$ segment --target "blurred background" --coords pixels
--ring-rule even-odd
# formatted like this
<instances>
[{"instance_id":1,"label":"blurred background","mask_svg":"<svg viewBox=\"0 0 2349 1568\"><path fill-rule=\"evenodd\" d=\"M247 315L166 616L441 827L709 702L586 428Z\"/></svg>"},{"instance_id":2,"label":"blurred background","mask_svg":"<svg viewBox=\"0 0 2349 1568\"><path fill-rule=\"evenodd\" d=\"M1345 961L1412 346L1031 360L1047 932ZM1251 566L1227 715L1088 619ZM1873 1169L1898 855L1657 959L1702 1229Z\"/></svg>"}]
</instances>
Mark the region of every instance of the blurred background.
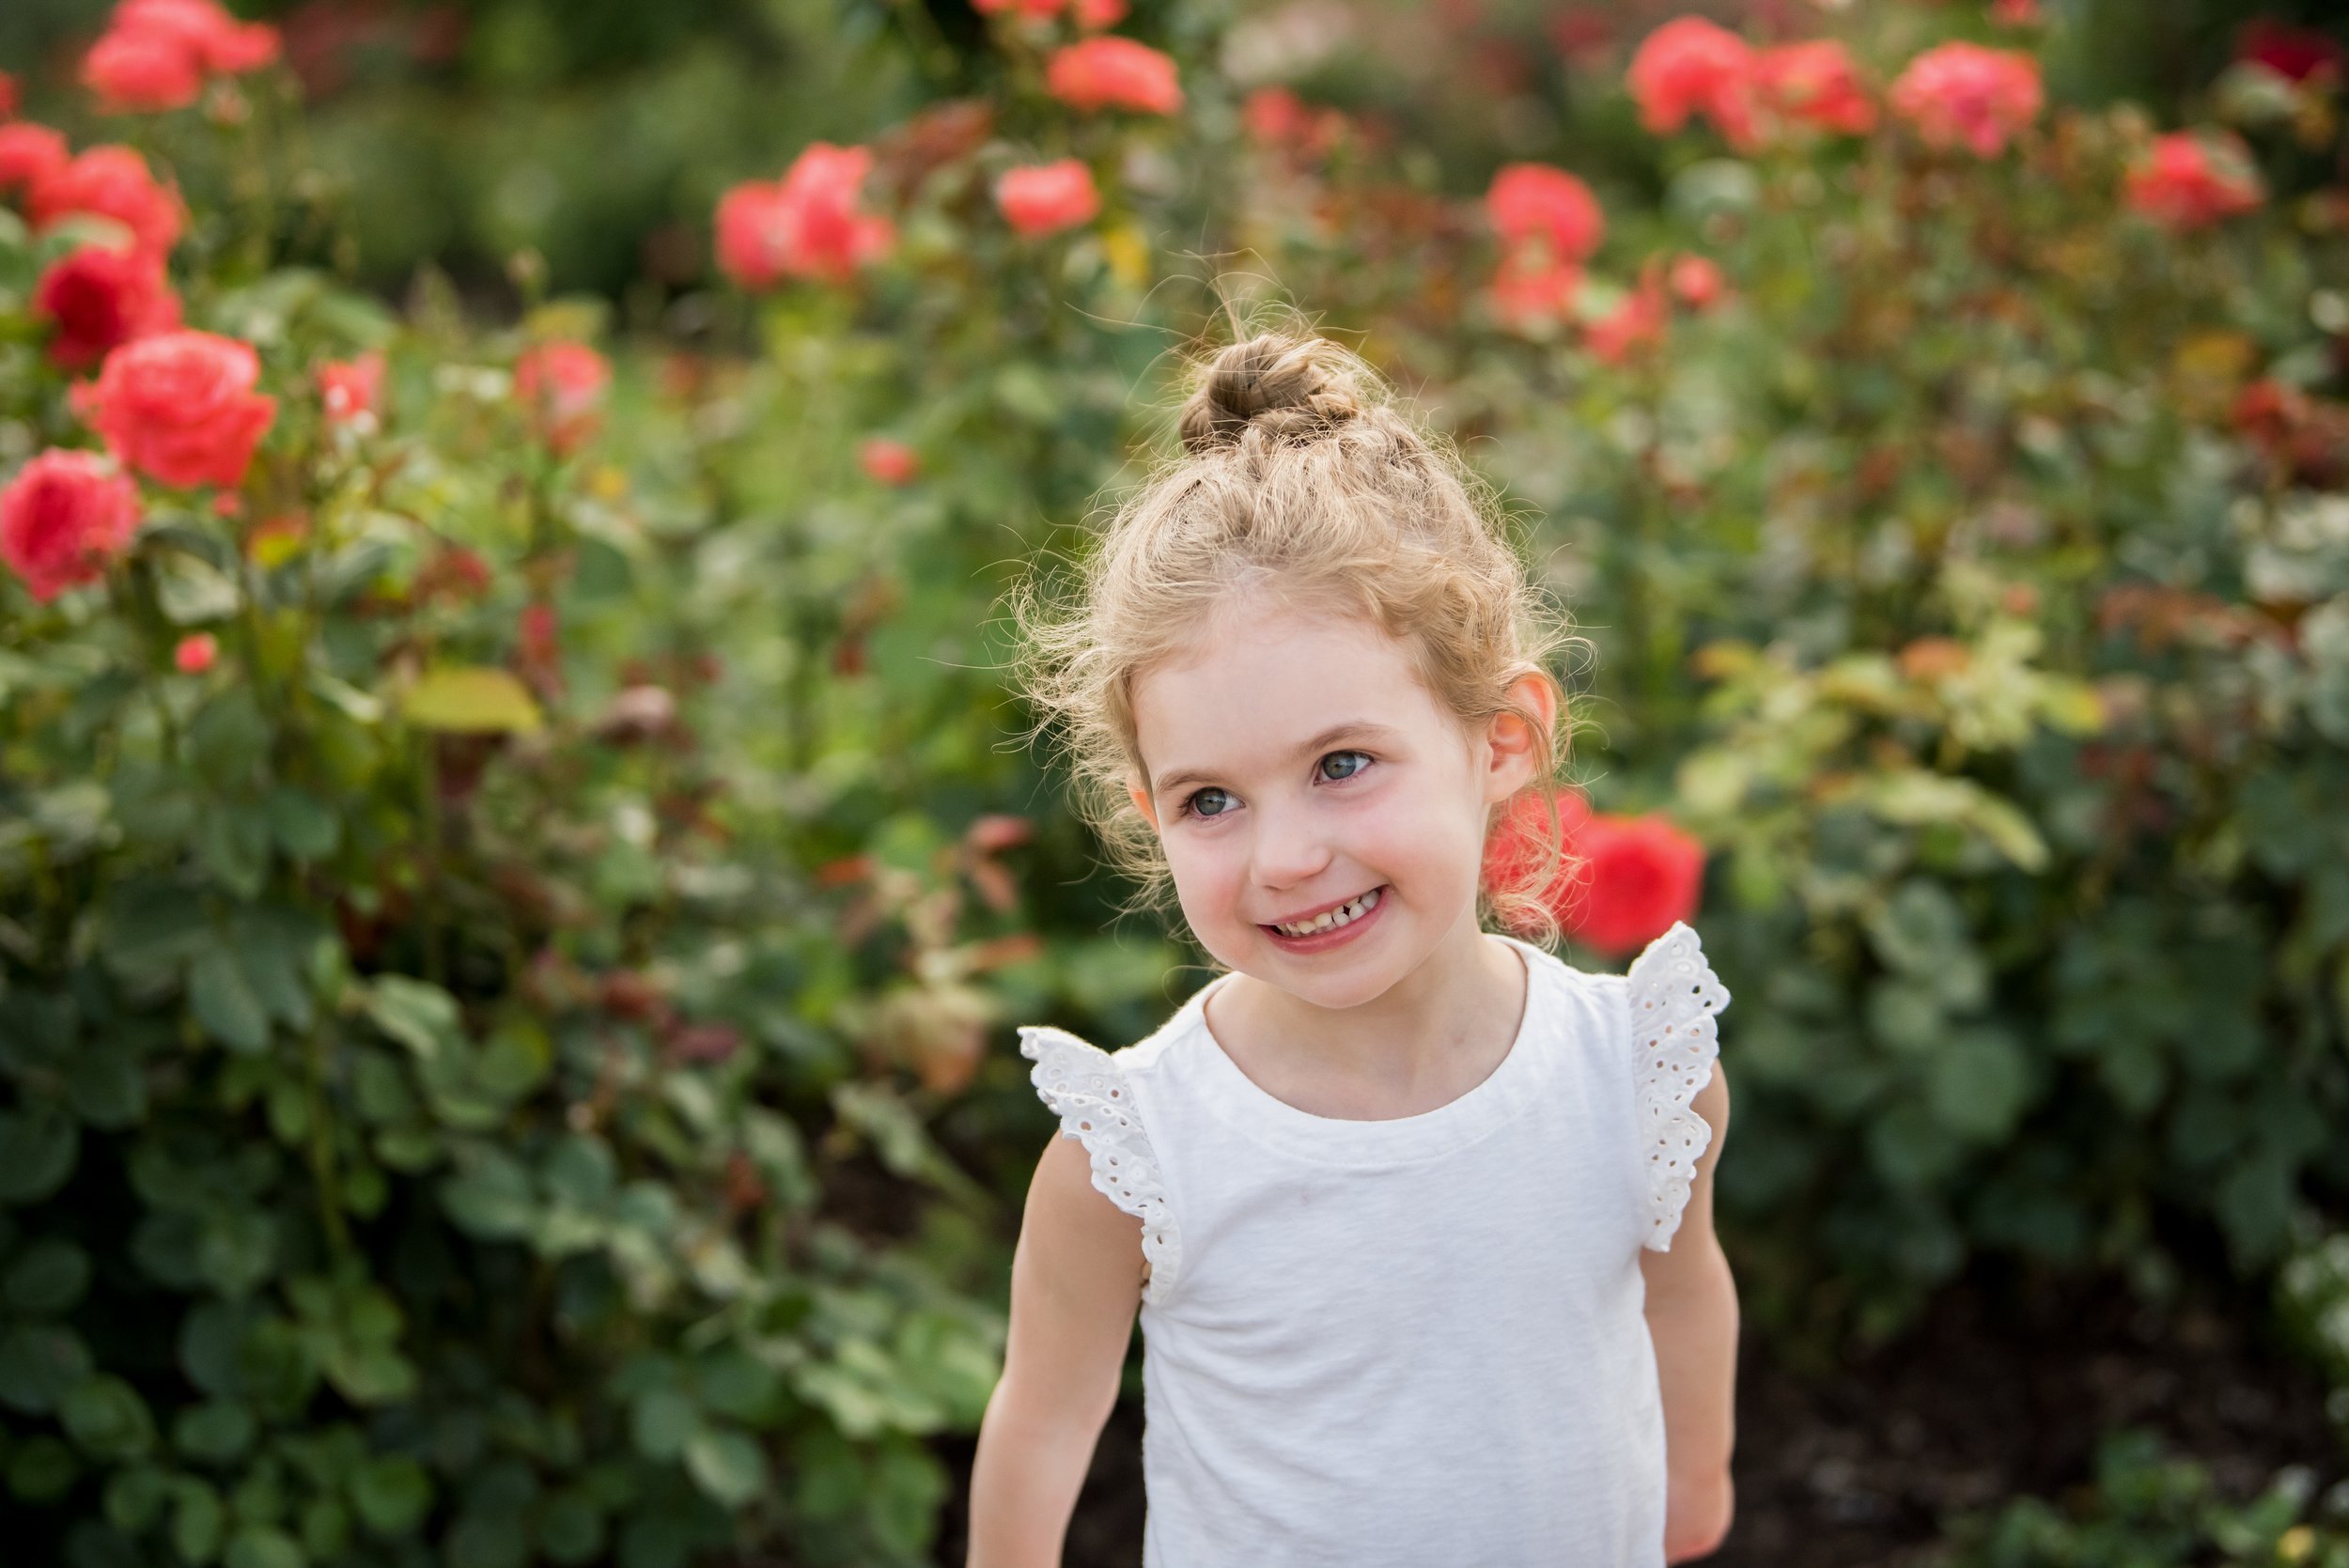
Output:
<instances>
[{"instance_id":1,"label":"blurred background","mask_svg":"<svg viewBox=\"0 0 2349 1568\"><path fill-rule=\"evenodd\" d=\"M2348 24L2316 0L1762 0L1740 6L1512 0L675 0L670 4L12 0L0 15L0 1493L11 1560L84 1568L960 1563L972 1435L998 1370L1019 1201L1051 1128L1011 1026L1050 1020L1112 1048L1141 1037L1210 971L1174 919L1128 908L1005 676L1008 592L1066 586L1101 503L1164 452L1183 354L1221 340L1226 310L1286 302L1387 371L1493 484L1539 577L1590 643L1569 669L1578 863L1562 955L1601 970L1687 918L1736 1000L1720 1034L1738 1105L1717 1204L1743 1303L1736 1522L1722 1564L2349 1564L2349 302ZM1140 1337L1068 1540L1071 1568L1139 1561Z\"/></svg>"}]
</instances>

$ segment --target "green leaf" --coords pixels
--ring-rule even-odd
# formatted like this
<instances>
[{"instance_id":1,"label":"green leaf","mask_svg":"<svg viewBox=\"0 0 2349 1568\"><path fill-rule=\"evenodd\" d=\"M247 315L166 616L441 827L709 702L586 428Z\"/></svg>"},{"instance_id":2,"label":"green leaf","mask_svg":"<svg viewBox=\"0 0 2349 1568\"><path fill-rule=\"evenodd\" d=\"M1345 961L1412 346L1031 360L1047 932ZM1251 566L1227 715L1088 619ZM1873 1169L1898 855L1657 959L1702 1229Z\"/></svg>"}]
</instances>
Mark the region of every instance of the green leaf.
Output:
<instances>
[{"instance_id":1,"label":"green leaf","mask_svg":"<svg viewBox=\"0 0 2349 1568\"><path fill-rule=\"evenodd\" d=\"M91 1266L87 1254L76 1245L58 1239L46 1237L27 1248L8 1269L0 1295L13 1310L31 1315L55 1315L69 1311L83 1295L90 1280Z\"/></svg>"},{"instance_id":2,"label":"green leaf","mask_svg":"<svg viewBox=\"0 0 2349 1568\"><path fill-rule=\"evenodd\" d=\"M182 1558L194 1564L208 1564L220 1554L226 1518L219 1495L210 1484L196 1478L181 1477L175 1485L172 1534L174 1545Z\"/></svg>"},{"instance_id":3,"label":"green leaf","mask_svg":"<svg viewBox=\"0 0 2349 1568\"><path fill-rule=\"evenodd\" d=\"M76 1048L66 1067L66 1085L69 1101L83 1121L103 1128L121 1128L136 1123L146 1112L146 1082L134 1052L126 1042L118 1040L89 1041Z\"/></svg>"},{"instance_id":4,"label":"green leaf","mask_svg":"<svg viewBox=\"0 0 2349 1568\"><path fill-rule=\"evenodd\" d=\"M139 1465L117 1471L106 1484L103 1505L107 1520L117 1529L131 1535L142 1534L155 1524L170 1496L169 1481L164 1472L152 1465Z\"/></svg>"},{"instance_id":5,"label":"green leaf","mask_svg":"<svg viewBox=\"0 0 2349 1568\"><path fill-rule=\"evenodd\" d=\"M62 1440L43 1434L12 1445L8 1452L7 1479L9 1491L23 1500L39 1503L50 1502L70 1489L80 1471L80 1463L72 1451Z\"/></svg>"},{"instance_id":6,"label":"green leaf","mask_svg":"<svg viewBox=\"0 0 2349 1568\"><path fill-rule=\"evenodd\" d=\"M649 1389L636 1400L632 1412L631 1434L637 1452L648 1460L662 1461L676 1458L701 1422L698 1409L685 1394L673 1388Z\"/></svg>"},{"instance_id":7,"label":"green leaf","mask_svg":"<svg viewBox=\"0 0 2349 1568\"><path fill-rule=\"evenodd\" d=\"M387 974L377 977L366 989L366 1011L377 1027L428 1063L444 1050L461 1049L465 1043L457 1001L449 993L435 985L400 975Z\"/></svg>"},{"instance_id":8,"label":"green leaf","mask_svg":"<svg viewBox=\"0 0 2349 1568\"><path fill-rule=\"evenodd\" d=\"M249 688L232 684L212 696L196 714L187 729L189 759L207 781L225 791L245 784L266 758L269 740L268 725Z\"/></svg>"},{"instance_id":9,"label":"green leaf","mask_svg":"<svg viewBox=\"0 0 2349 1568\"><path fill-rule=\"evenodd\" d=\"M89 1376L93 1362L81 1338L69 1327L41 1324L21 1324L0 1334L0 1403L24 1414L39 1415L54 1409L65 1392Z\"/></svg>"},{"instance_id":10,"label":"green leaf","mask_svg":"<svg viewBox=\"0 0 2349 1568\"><path fill-rule=\"evenodd\" d=\"M211 927L201 900L184 887L150 878L132 878L115 884L101 899L97 939L101 954L118 978L142 987L165 975L172 974L211 944Z\"/></svg>"},{"instance_id":11,"label":"green leaf","mask_svg":"<svg viewBox=\"0 0 2349 1568\"><path fill-rule=\"evenodd\" d=\"M79 1125L53 1105L28 1105L13 1110L0 1110L0 1206L35 1203L51 1196L63 1185L75 1167L79 1147Z\"/></svg>"},{"instance_id":12,"label":"green leaf","mask_svg":"<svg viewBox=\"0 0 2349 1568\"><path fill-rule=\"evenodd\" d=\"M188 1457L222 1464L232 1462L248 1451L257 1433L257 1424L251 1411L241 1404L217 1400L183 1408L173 1424L173 1446Z\"/></svg>"},{"instance_id":13,"label":"green leaf","mask_svg":"<svg viewBox=\"0 0 2349 1568\"><path fill-rule=\"evenodd\" d=\"M225 1568L305 1568L309 1560L292 1537L273 1525L242 1525L230 1539L223 1560Z\"/></svg>"},{"instance_id":14,"label":"green leaf","mask_svg":"<svg viewBox=\"0 0 2349 1568\"><path fill-rule=\"evenodd\" d=\"M460 1157L462 1172L442 1181L440 1193L443 1209L461 1231L482 1239L515 1239L528 1234L538 1214L538 1203L527 1170L508 1154L485 1146Z\"/></svg>"},{"instance_id":15,"label":"green leaf","mask_svg":"<svg viewBox=\"0 0 2349 1568\"><path fill-rule=\"evenodd\" d=\"M426 672L407 691L401 706L405 718L417 727L441 731L475 733L533 732L541 727L542 718L527 688L511 672L489 666L443 666Z\"/></svg>"},{"instance_id":16,"label":"green leaf","mask_svg":"<svg viewBox=\"0 0 2349 1568\"><path fill-rule=\"evenodd\" d=\"M188 1001L196 1019L209 1034L234 1051L257 1052L267 1048L270 1031L267 1011L233 946L216 942L199 956L190 968Z\"/></svg>"},{"instance_id":17,"label":"green leaf","mask_svg":"<svg viewBox=\"0 0 2349 1568\"><path fill-rule=\"evenodd\" d=\"M413 1529L422 1519L432 1501L432 1483L421 1465L405 1455L386 1455L370 1459L353 1473L350 1486L351 1500L364 1525L378 1536L396 1537Z\"/></svg>"},{"instance_id":18,"label":"green leaf","mask_svg":"<svg viewBox=\"0 0 2349 1568\"><path fill-rule=\"evenodd\" d=\"M333 854L341 840L341 821L326 803L304 789L289 785L278 785L269 797L269 816L274 839L289 859L303 862L318 862Z\"/></svg>"},{"instance_id":19,"label":"green leaf","mask_svg":"<svg viewBox=\"0 0 2349 1568\"><path fill-rule=\"evenodd\" d=\"M1936 1053L1928 1067L1928 1094L1937 1119L1946 1127L1981 1142L1996 1142L2011 1134L2024 1108L2030 1085L2028 1061L2021 1047L2002 1030L1977 1028L1959 1031Z\"/></svg>"},{"instance_id":20,"label":"green leaf","mask_svg":"<svg viewBox=\"0 0 2349 1568\"><path fill-rule=\"evenodd\" d=\"M770 1481L765 1454L748 1436L733 1428L704 1428L686 1439L683 1452L686 1467L693 1481L714 1500L726 1508L739 1508L765 1490Z\"/></svg>"},{"instance_id":21,"label":"green leaf","mask_svg":"<svg viewBox=\"0 0 2349 1568\"><path fill-rule=\"evenodd\" d=\"M191 626L233 616L241 607L241 598L237 582L208 561L180 551L165 551L157 553L155 582L158 604L167 620L178 626Z\"/></svg>"},{"instance_id":22,"label":"green leaf","mask_svg":"<svg viewBox=\"0 0 2349 1568\"><path fill-rule=\"evenodd\" d=\"M102 1460L138 1458L153 1447L155 1433L152 1417L144 1401L127 1381L111 1374L98 1374L84 1380L67 1392L59 1405L60 1421L70 1437L89 1455Z\"/></svg>"}]
</instances>

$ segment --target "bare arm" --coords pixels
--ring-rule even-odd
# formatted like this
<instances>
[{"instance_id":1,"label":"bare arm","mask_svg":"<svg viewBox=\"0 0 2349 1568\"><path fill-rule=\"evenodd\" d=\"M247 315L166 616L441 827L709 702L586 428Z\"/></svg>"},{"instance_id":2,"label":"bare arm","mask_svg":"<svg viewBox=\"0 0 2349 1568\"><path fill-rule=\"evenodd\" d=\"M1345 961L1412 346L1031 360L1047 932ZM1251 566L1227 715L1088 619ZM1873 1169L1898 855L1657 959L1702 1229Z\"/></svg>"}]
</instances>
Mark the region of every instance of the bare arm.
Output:
<instances>
[{"instance_id":1,"label":"bare arm","mask_svg":"<svg viewBox=\"0 0 2349 1568\"><path fill-rule=\"evenodd\" d=\"M1646 1316L1657 1361L1667 1436L1668 1493L1666 1559L1674 1563L1711 1554L1725 1540L1735 1510L1730 1463L1734 1443L1735 1380L1739 1315L1735 1281L1713 1230L1712 1172L1722 1146L1729 1118L1728 1086L1717 1062L1713 1077L1690 1103L1712 1127L1712 1137L1693 1173L1689 1199L1668 1252L1643 1251L1641 1260L1646 1281Z\"/></svg>"},{"instance_id":2,"label":"bare arm","mask_svg":"<svg viewBox=\"0 0 2349 1568\"><path fill-rule=\"evenodd\" d=\"M1043 1154L1030 1188L1013 1265L1009 1324L1004 1370L985 1412L973 1464L969 1568L1058 1568L1068 1523L1098 1436L1115 1402L1144 1273L1140 1223L1091 1186L1089 1155L1076 1139L1056 1133Z\"/></svg>"}]
</instances>

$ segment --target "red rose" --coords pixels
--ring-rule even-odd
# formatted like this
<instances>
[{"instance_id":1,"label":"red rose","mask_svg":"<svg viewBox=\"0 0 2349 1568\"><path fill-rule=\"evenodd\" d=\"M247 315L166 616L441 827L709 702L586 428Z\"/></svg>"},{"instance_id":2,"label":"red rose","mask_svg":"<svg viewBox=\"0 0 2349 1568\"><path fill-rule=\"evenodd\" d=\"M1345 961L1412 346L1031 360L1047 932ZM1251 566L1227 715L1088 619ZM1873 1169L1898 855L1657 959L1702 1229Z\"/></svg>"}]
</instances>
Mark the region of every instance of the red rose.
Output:
<instances>
[{"instance_id":1,"label":"red rose","mask_svg":"<svg viewBox=\"0 0 2349 1568\"><path fill-rule=\"evenodd\" d=\"M135 486L97 453L52 448L30 459L0 494L0 558L23 579L36 601L47 602L67 587L102 578L107 560L124 551L139 526L140 502Z\"/></svg>"},{"instance_id":2,"label":"red rose","mask_svg":"<svg viewBox=\"0 0 2349 1568\"><path fill-rule=\"evenodd\" d=\"M210 668L216 660L217 644L215 637L209 633L194 633L185 637L176 645L174 657L175 666L183 673L197 674Z\"/></svg>"},{"instance_id":3,"label":"red rose","mask_svg":"<svg viewBox=\"0 0 2349 1568\"><path fill-rule=\"evenodd\" d=\"M1756 140L1752 51L1741 38L1716 23L1699 17L1682 17L1660 25L1641 43L1626 71L1626 85L1639 106L1644 128L1662 134L1679 130L1693 114L1710 118L1733 146L1750 149Z\"/></svg>"},{"instance_id":4,"label":"red rose","mask_svg":"<svg viewBox=\"0 0 2349 1568\"><path fill-rule=\"evenodd\" d=\"M318 367L317 378L323 412L330 423L337 425L362 425L370 427L379 411L385 367L384 356L379 351L368 350L349 361L327 361Z\"/></svg>"},{"instance_id":5,"label":"red rose","mask_svg":"<svg viewBox=\"0 0 2349 1568\"><path fill-rule=\"evenodd\" d=\"M1574 937L1603 955L1616 955L1643 946L1679 921L1694 918L1701 891L1705 858L1702 845L1660 815L1626 818L1595 815L1579 838L1579 846L1588 859L1589 883L1573 926Z\"/></svg>"},{"instance_id":6,"label":"red rose","mask_svg":"<svg viewBox=\"0 0 2349 1568\"><path fill-rule=\"evenodd\" d=\"M1498 235L1513 248L1533 239L1547 243L1551 258L1570 262L1584 261L1597 249L1606 230L1603 210L1584 181L1563 169L1534 163L1517 163L1505 165L1494 177L1486 197L1486 212Z\"/></svg>"},{"instance_id":7,"label":"red rose","mask_svg":"<svg viewBox=\"0 0 2349 1568\"><path fill-rule=\"evenodd\" d=\"M2227 131L2180 132L2155 137L2148 153L2126 172L2124 193L2129 206L2163 226L2181 231L2208 225L2261 206L2264 190L2250 154L2239 136Z\"/></svg>"},{"instance_id":8,"label":"red rose","mask_svg":"<svg viewBox=\"0 0 2349 1568\"><path fill-rule=\"evenodd\" d=\"M1066 158L1050 163L1007 170L995 184L997 205L1012 226L1023 235L1039 236L1086 223L1099 212L1101 202L1089 168L1078 158Z\"/></svg>"},{"instance_id":9,"label":"red rose","mask_svg":"<svg viewBox=\"0 0 2349 1568\"><path fill-rule=\"evenodd\" d=\"M900 442L874 436L864 441L859 450L860 466L866 475L884 484L901 486L910 482L919 474L919 459L913 449Z\"/></svg>"},{"instance_id":10,"label":"red rose","mask_svg":"<svg viewBox=\"0 0 2349 1568\"><path fill-rule=\"evenodd\" d=\"M1488 837L1484 856L1483 881L1487 888L1497 892L1533 893L1563 924L1569 920L1583 878L1572 862L1578 854L1577 844L1592 815L1585 797L1574 789L1558 790L1553 807L1537 793L1522 793L1513 800ZM1534 888L1549 843L1555 840L1560 858L1545 889Z\"/></svg>"},{"instance_id":11,"label":"red rose","mask_svg":"<svg viewBox=\"0 0 2349 1568\"><path fill-rule=\"evenodd\" d=\"M1085 31L1097 32L1114 25L1128 14L1127 0L1070 0L1069 15L1079 28Z\"/></svg>"},{"instance_id":12,"label":"red rose","mask_svg":"<svg viewBox=\"0 0 2349 1568\"><path fill-rule=\"evenodd\" d=\"M68 143L62 134L43 125L21 121L0 125L0 193L21 188L28 191L63 169L70 161Z\"/></svg>"},{"instance_id":13,"label":"red rose","mask_svg":"<svg viewBox=\"0 0 2349 1568\"><path fill-rule=\"evenodd\" d=\"M1118 37L1095 37L1060 48L1047 62L1047 88L1056 99L1084 113L1113 106L1142 113L1172 115L1185 102L1174 60L1165 54L1128 39Z\"/></svg>"},{"instance_id":14,"label":"red rose","mask_svg":"<svg viewBox=\"0 0 2349 1568\"><path fill-rule=\"evenodd\" d=\"M1672 292L1686 303L1702 310L1719 302L1726 289L1719 268L1708 258L1691 254L1685 254L1674 259L1669 271L1668 279Z\"/></svg>"},{"instance_id":15,"label":"red rose","mask_svg":"<svg viewBox=\"0 0 2349 1568\"><path fill-rule=\"evenodd\" d=\"M62 368L74 371L99 361L118 345L179 325L179 305L165 279L162 258L153 253L90 245L76 250L51 266L37 284L32 314L55 324L48 348L51 361Z\"/></svg>"},{"instance_id":16,"label":"red rose","mask_svg":"<svg viewBox=\"0 0 2349 1568\"><path fill-rule=\"evenodd\" d=\"M526 351L516 364L514 389L536 433L557 454L568 454L593 435L600 421L599 406L611 377L607 361L592 348L575 342L558 341L539 345Z\"/></svg>"},{"instance_id":17,"label":"red rose","mask_svg":"<svg viewBox=\"0 0 2349 1568\"><path fill-rule=\"evenodd\" d=\"M275 400L254 390L260 370L255 349L240 340L184 329L145 337L109 352L96 382L75 389L74 406L125 464L168 485L233 487L241 482L257 443L273 420Z\"/></svg>"},{"instance_id":18,"label":"red rose","mask_svg":"<svg viewBox=\"0 0 2349 1568\"><path fill-rule=\"evenodd\" d=\"M1998 50L1957 40L1931 49L1913 59L1890 89L1891 109L1914 125L1927 145L1942 148L1963 144L1982 159L1998 155L2014 136L2035 121L2045 102L2038 60L2026 52Z\"/></svg>"},{"instance_id":19,"label":"red rose","mask_svg":"<svg viewBox=\"0 0 2349 1568\"><path fill-rule=\"evenodd\" d=\"M143 158L130 147L103 146L88 148L33 185L26 211L37 228L79 212L112 218L128 227L137 247L160 255L167 253L180 233L182 211L177 195L155 179Z\"/></svg>"},{"instance_id":20,"label":"red rose","mask_svg":"<svg viewBox=\"0 0 2349 1568\"><path fill-rule=\"evenodd\" d=\"M2343 56L2341 46L2326 33L2284 24L2268 18L2257 18L2244 24L2237 35L2237 57L2258 63L2295 82L2316 80L2337 82L2342 73Z\"/></svg>"},{"instance_id":21,"label":"red rose","mask_svg":"<svg viewBox=\"0 0 2349 1568\"><path fill-rule=\"evenodd\" d=\"M817 143L809 145L778 182L739 184L722 198L716 217L718 256L722 268L745 287L762 289L785 275L845 282L858 268L886 254L894 240L894 225L885 218L856 210L873 158L869 148Z\"/></svg>"},{"instance_id":22,"label":"red rose","mask_svg":"<svg viewBox=\"0 0 2349 1568\"><path fill-rule=\"evenodd\" d=\"M1846 134L1865 134L1876 128L1877 111L1843 45L1830 39L1793 43L1761 50L1753 58L1753 83L1761 104L1781 120Z\"/></svg>"}]
</instances>

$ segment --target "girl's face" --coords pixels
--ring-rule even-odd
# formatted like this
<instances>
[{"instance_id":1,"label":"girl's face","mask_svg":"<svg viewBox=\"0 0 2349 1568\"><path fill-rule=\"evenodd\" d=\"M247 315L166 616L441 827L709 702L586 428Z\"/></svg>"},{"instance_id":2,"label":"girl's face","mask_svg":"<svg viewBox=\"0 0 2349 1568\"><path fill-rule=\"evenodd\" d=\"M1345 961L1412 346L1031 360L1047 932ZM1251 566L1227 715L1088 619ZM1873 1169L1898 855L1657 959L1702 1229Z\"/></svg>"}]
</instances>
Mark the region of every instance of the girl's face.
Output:
<instances>
[{"instance_id":1,"label":"girl's face","mask_svg":"<svg viewBox=\"0 0 2349 1568\"><path fill-rule=\"evenodd\" d=\"M1488 808L1538 776L1537 737L1511 715L1473 737L1418 682L1406 647L1365 621L1286 611L1252 595L1225 605L1185 663L1158 666L1137 680L1133 704L1146 779L1128 787L1159 832L1187 923L1221 962L1325 1009L1349 1008L1375 999L1446 946L1480 940L1474 911ZM1299 936L1280 929L1345 908L1352 920ZM1520 694L1548 709L1548 687L1530 677Z\"/></svg>"}]
</instances>

